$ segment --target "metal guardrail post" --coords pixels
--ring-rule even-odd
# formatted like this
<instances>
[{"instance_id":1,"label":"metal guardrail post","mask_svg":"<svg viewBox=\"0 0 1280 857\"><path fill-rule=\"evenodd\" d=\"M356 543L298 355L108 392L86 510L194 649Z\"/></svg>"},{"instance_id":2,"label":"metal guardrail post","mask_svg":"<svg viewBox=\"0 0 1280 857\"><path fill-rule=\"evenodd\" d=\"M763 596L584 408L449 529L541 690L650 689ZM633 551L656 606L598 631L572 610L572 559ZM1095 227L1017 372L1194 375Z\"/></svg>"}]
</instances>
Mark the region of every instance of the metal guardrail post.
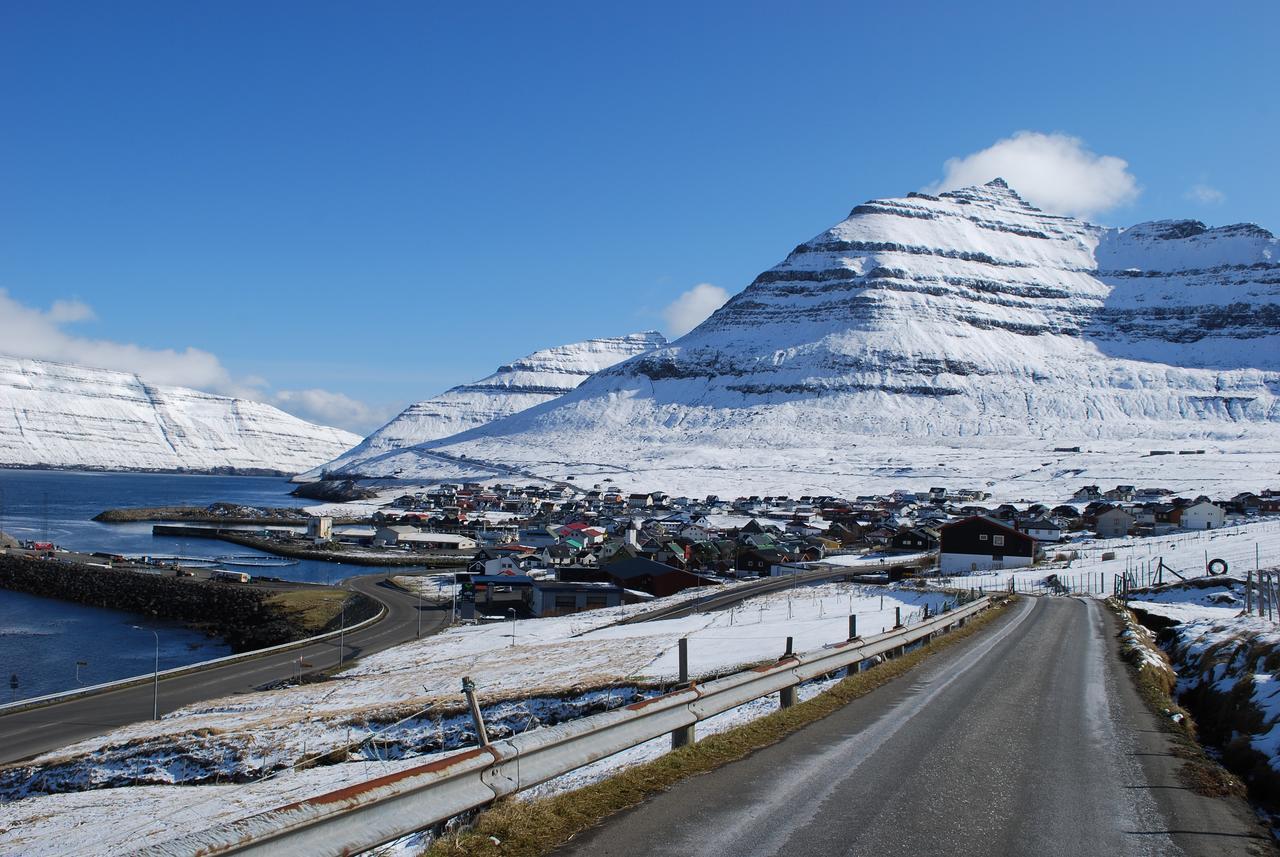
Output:
<instances>
[{"instance_id":1,"label":"metal guardrail post","mask_svg":"<svg viewBox=\"0 0 1280 857\"><path fill-rule=\"evenodd\" d=\"M903 627L902 619L901 614L901 606L895 608L895 622L894 629L899 629Z\"/></svg>"},{"instance_id":2,"label":"metal guardrail post","mask_svg":"<svg viewBox=\"0 0 1280 857\"><path fill-rule=\"evenodd\" d=\"M851 614L849 617L848 640L853 640L858 638L857 630L857 618L856 614Z\"/></svg>"},{"instance_id":3,"label":"metal guardrail post","mask_svg":"<svg viewBox=\"0 0 1280 857\"><path fill-rule=\"evenodd\" d=\"M679 668L678 687L683 688L688 686L689 680L688 655L688 637L681 637L678 642L678 658ZM692 744L696 741L695 730L695 725L691 724L671 731L671 742L673 750Z\"/></svg>"},{"instance_id":4,"label":"metal guardrail post","mask_svg":"<svg viewBox=\"0 0 1280 857\"><path fill-rule=\"evenodd\" d=\"M797 688L793 684L792 686L782 688L779 692L780 702L780 708L784 709L794 706L797 700ZM793 637L789 636L786 639L786 648L783 657L785 659L793 657L794 653L793 649L794 641Z\"/></svg>"},{"instance_id":5,"label":"metal guardrail post","mask_svg":"<svg viewBox=\"0 0 1280 857\"><path fill-rule=\"evenodd\" d=\"M476 695L474 682L468 677L464 677L462 686L470 711L476 731L478 742L481 747L488 747L490 742Z\"/></svg>"}]
</instances>

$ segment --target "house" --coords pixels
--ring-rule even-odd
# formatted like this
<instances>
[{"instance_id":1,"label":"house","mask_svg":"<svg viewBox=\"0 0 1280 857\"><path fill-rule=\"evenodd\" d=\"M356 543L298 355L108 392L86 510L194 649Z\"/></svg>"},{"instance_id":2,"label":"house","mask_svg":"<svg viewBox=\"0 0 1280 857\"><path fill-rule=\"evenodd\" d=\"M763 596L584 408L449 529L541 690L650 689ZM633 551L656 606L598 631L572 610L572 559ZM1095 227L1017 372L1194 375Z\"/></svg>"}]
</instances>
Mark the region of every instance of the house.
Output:
<instances>
[{"instance_id":1,"label":"house","mask_svg":"<svg viewBox=\"0 0 1280 857\"><path fill-rule=\"evenodd\" d=\"M773 566L787 563L791 559L786 553L772 548L755 548L738 551L735 564L738 574L754 574L762 576L769 575Z\"/></svg>"},{"instance_id":2,"label":"house","mask_svg":"<svg viewBox=\"0 0 1280 857\"><path fill-rule=\"evenodd\" d=\"M1062 527L1047 517L1039 517L1022 522L1018 527L1039 542L1057 542L1061 540L1063 533Z\"/></svg>"},{"instance_id":3,"label":"house","mask_svg":"<svg viewBox=\"0 0 1280 857\"><path fill-rule=\"evenodd\" d=\"M901 530L890 538L888 548L893 551L913 553L930 551L936 548L938 543L936 535L926 528L913 528Z\"/></svg>"},{"instance_id":4,"label":"house","mask_svg":"<svg viewBox=\"0 0 1280 857\"><path fill-rule=\"evenodd\" d=\"M1095 532L1099 538L1108 539L1125 537L1130 533L1135 523L1134 516L1122 508L1114 507L1098 514L1095 519Z\"/></svg>"},{"instance_id":5,"label":"house","mask_svg":"<svg viewBox=\"0 0 1280 857\"><path fill-rule=\"evenodd\" d=\"M1029 535L987 516L974 516L943 526L940 531L939 570L944 574L1005 569L1029 566L1033 564L1036 554L1035 540Z\"/></svg>"},{"instance_id":6,"label":"house","mask_svg":"<svg viewBox=\"0 0 1280 857\"><path fill-rule=\"evenodd\" d=\"M1225 525L1225 510L1211 502L1207 500L1202 500L1181 510L1180 524L1183 529L1192 530L1199 530L1218 529Z\"/></svg>"},{"instance_id":7,"label":"house","mask_svg":"<svg viewBox=\"0 0 1280 857\"><path fill-rule=\"evenodd\" d=\"M713 584L714 580L698 574L669 566L643 558L629 558L607 564L601 567L601 571L615 584L625 589L638 590L660 597L670 595L688 588Z\"/></svg>"},{"instance_id":8,"label":"house","mask_svg":"<svg viewBox=\"0 0 1280 857\"><path fill-rule=\"evenodd\" d=\"M569 615L587 610L618 606L623 603L624 588L611 583L591 582L535 581L531 590L529 608L533 616L538 617Z\"/></svg>"},{"instance_id":9,"label":"house","mask_svg":"<svg viewBox=\"0 0 1280 857\"><path fill-rule=\"evenodd\" d=\"M528 611L528 595L535 583L534 579L524 575L502 576L472 575L469 579L461 579L461 592L463 601L474 606L470 611L464 610L464 619L467 612L486 614L500 614L507 609L515 609L519 615Z\"/></svg>"}]
</instances>

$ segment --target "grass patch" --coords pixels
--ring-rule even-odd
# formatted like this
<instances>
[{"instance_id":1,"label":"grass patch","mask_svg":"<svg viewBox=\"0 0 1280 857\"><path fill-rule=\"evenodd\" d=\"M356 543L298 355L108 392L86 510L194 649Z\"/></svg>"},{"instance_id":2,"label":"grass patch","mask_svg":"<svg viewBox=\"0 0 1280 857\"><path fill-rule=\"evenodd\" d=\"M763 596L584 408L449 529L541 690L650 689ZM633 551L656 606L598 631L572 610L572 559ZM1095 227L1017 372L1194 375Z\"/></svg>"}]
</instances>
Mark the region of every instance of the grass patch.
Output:
<instances>
[{"instance_id":1,"label":"grass patch","mask_svg":"<svg viewBox=\"0 0 1280 857\"><path fill-rule=\"evenodd\" d=\"M715 769L775 743L901 675L929 657L969 637L997 619L1012 598L996 602L994 607L968 620L967 624L904 656L886 661L870 669L847 677L822 694L787 709L783 709L623 771L612 777L577 790L537 801L504 798L478 815L470 829L440 837L424 852L427 857L463 855L533 857L546 854L611 815L635 805L685 779Z\"/></svg>"},{"instance_id":2,"label":"grass patch","mask_svg":"<svg viewBox=\"0 0 1280 857\"><path fill-rule=\"evenodd\" d=\"M343 606L349 599L350 593L340 590L315 588L283 591L271 594L266 600L267 605L276 609L291 627L295 628L304 636L321 633L340 619Z\"/></svg>"}]
</instances>

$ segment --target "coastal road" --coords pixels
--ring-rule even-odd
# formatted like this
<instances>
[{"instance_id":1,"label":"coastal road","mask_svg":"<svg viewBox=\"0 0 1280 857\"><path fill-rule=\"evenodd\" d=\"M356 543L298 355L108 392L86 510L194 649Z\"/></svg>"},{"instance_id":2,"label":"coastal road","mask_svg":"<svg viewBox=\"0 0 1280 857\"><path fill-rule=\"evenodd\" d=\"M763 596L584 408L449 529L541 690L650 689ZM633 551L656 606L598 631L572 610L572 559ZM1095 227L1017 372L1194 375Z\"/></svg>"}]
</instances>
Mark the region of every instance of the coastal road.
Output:
<instances>
[{"instance_id":1,"label":"coastal road","mask_svg":"<svg viewBox=\"0 0 1280 857\"><path fill-rule=\"evenodd\" d=\"M150 682L0 716L0 763L13 762L100 734L119 726L152 718L154 689ZM159 687L159 709L162 714L198 701L249 691L297 676L299 658L309 666L303 672L319 672L338 665L340 641L336 638L300 647L160 680ZM419 619L418 598L384 582L383 574L354 577L343 585L381 601L387 608L386 616L372 625L346 635L342 647L343 663L417 638ZM450 608L421 602L421 635L433 634L447 626Z\"/></svg>"},{"instance_id":2,"label":"coastal road","mask_svg":"<svg viewBox=\"0 0 1280 857\"><path fill-rule=\"evenodd\" d=\"M696 854L707 857L770 857L774 855L1034 855L1048 857L1144 855L1254 855L1275 853L1269 838L1243 800L1200 797L1182 782L1174 742L1137 695L1115 651L1116 619L1096 602L1062 598L1023 599L989 629L930 658L914 670L776 744L712 772L688 780L578 836L558 852L559 857L607 857Z\"/></svg>"}]
</instances>

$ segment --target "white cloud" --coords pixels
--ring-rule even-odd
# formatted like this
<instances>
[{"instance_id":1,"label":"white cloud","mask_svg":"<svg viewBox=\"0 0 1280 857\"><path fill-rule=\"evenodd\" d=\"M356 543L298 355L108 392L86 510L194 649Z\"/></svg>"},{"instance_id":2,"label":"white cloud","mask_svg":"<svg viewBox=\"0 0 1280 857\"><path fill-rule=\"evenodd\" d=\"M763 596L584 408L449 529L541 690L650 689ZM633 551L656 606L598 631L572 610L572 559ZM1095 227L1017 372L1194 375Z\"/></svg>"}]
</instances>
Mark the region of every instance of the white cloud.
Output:
<instances>
[{"instance_id":1,"label":"white cloud","mask_svg":"<svg viewBox=\"0 0 1280 857\"><path fill-rule=\"evenodd\" d=\"M81 336L65 328L76 323L95 319L92 307L78 300L57 300L46 310L24 305L0 288L0 354L135 373L151 383L163 386L179 386L271 403L302 418L356 430L375 427L387 415L345 395L316 389L267 393L268 383L260 377L234 378L215 354L196 348L154 349L132 344Z\"/></svg>"},{"instance_id":2,"label":"white cloud","mask_svg":"<svg viewBox=\"0 0 1280 857\"><path fill-rule=\"evenodd\" d=\"M1223 203L1226 198L1224 193L1214 187L1201 183L1197 183L1190 188L1184 196L1189 199L1202 204L1209 205L1217 205Z\"/></svg>"},{"instance_id":3,"label":"white cloud","mask_svg":"<svg viewBox=\"0 0 1280 857\"><path fill-rule=\"evenodd\" d=\"M346 429L365 434L385 422L391 414L385 409L374 408L342 393L313 388L302 390L282 390L273 395L273 404L299 417L314 422Z\"/></svg>"},{"instance_id":4,"label":"white cloud","mask_svg":"<svg viewBox=\"0 0 1280 857\"><path fill-rule=\"evenodd\" d=\"M0 288L0 354L78 364L96 368L133 372L158 385L183 386L229 395L252 395L255 391L251 385L235 380L214 354L191 347L182 350L146 348L138 345L80 336L64 328L69 325L94 318L93 308L79 301L56 300L48 310L25 306Z\"/></svg>"},{"instance_id":5,"label":"white cloud","mask_svg":"<svg viewBox=\"0 0 1280 857\"><path fill-rule=\"evenodd\" d=\"M1049 134L1025 130L998 141L988 148L945 162L945 177L925 190L931 193L985 183L1000 176L1027 201L1047 211L1087 218L1134 201L1140 192L1136 179L1128 170L1128 162L1115 156L1094 154L1079 138L1060 133Z\"/></svg>"},{"instance_id":6,"label":"white cloud","mask_svg":"<svg viewBox=\"0 0 1280 857\"><path fill-rule=\"evenodd\" d=\"M684 335L703 321L728 300L729 295L725 289L708 283L700 283L678 297L663 310L669 336L673 338Z\"/></svg>"}]
</instances>

